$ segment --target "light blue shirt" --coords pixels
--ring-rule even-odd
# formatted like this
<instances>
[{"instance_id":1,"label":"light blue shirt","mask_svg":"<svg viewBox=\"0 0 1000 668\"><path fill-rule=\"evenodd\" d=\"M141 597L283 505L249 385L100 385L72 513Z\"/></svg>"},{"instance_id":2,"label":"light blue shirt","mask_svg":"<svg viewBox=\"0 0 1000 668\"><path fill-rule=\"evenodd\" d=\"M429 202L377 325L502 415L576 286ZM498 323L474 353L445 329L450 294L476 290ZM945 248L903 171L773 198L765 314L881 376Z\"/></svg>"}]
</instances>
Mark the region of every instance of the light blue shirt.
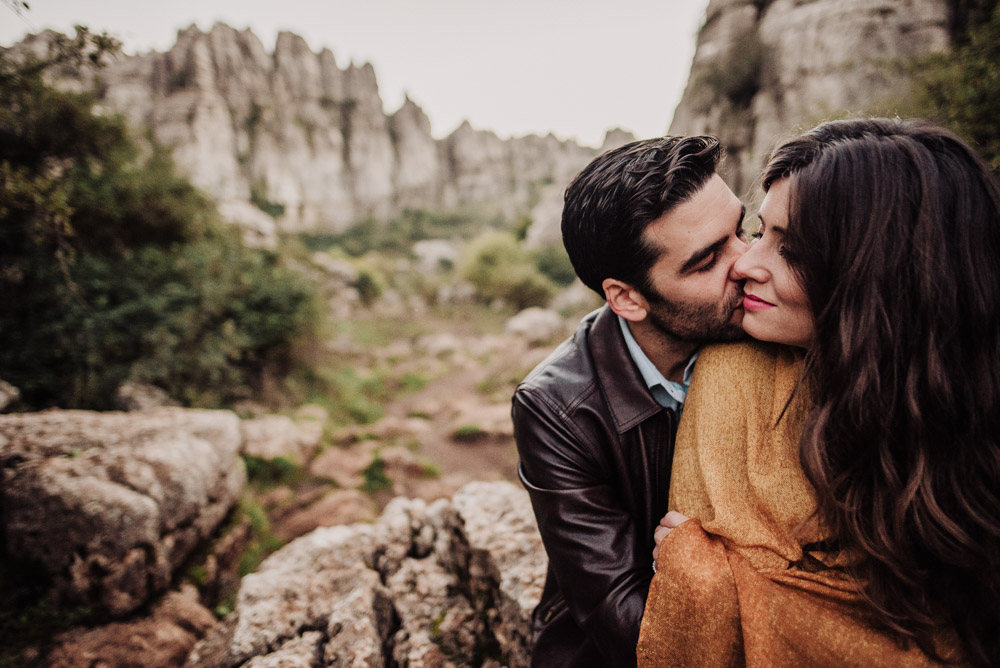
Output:
<instances>
[{"instance_id":1,"label":"light blue shirt","mask_svg":"<svg viewBox=\"0 0 1000 668\"><path fill-rule=\"evenodd\" d=\"M698 356L698 352L694 353L686 365L683 376L683 382L679 383L667 380L649 359L635 340L624 318L618 316L620 326L631 357L637 366L652 395L661 406L672 408L680 416L689 386L694 366Z\"/></svg>"}]
</instances>

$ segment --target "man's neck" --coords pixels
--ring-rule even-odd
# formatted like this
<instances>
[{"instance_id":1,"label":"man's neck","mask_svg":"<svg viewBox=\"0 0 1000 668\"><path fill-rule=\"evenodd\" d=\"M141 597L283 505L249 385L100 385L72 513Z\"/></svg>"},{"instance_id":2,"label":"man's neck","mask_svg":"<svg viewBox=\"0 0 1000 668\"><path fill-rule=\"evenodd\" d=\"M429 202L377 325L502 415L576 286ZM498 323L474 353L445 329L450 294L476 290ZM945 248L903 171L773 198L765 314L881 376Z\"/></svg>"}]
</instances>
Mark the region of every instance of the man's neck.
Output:
<instances>
[{"instance_id":1,"label":"man's neck","mask_svg":"<svg viewBox=\"0 0 1000 668\"><path fill-rule=\"evenodd\" d=\"M639 322L628 322L627 324L636 342L652 363L664 376L668 380L679 383L683 382L684 372L691 357L700 346L700 342L682 341L663 332L646 320Z\"/></svg>"}]
</instances>

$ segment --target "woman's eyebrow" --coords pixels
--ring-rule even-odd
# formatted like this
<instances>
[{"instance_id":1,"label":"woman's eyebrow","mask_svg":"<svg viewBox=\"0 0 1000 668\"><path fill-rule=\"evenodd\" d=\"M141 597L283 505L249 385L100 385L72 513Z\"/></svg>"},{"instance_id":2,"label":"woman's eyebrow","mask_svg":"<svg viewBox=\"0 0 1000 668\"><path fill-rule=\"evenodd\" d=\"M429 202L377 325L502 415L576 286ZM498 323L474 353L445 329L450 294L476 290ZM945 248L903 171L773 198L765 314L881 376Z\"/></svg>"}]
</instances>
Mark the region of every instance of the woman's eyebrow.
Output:
<instances>
[{"instance_id":1,"label":"woman's eyebrow","mask_svg":"<svg viewBox=\"0 0 1000 668\"><path fill-rule=\"evenodd\" d=\"M784 236L786 233L786 228L779 226L772 226L766 222L763 215L758 212L757 216L761 223L761 225L765 227L767 231L778 234Z\"/></svg>"}]
</instances>

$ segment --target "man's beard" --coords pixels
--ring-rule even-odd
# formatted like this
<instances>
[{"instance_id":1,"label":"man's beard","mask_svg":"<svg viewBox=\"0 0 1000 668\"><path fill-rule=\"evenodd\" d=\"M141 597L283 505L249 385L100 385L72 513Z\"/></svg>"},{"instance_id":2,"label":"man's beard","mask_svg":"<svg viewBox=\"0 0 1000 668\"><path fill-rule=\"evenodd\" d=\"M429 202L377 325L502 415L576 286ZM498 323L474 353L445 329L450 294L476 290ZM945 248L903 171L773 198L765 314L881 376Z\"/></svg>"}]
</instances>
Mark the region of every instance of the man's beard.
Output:
<instances>
[{"instance_id":1,"label":"man's beard","mask_svg":"<svg viewBox=\"0 0 1000 668\"><path fill-rule=\"evenodd\" d=\"M687 304L671 300L654 290L649 290L643 293L649 304L648 319L659 332L676 340L692 342L728 341L742 339L745 335L741 322L732 322L734 312L742 305L742 293L738 289L725 302L717 303Z\"/></svg>"}]
</instances>

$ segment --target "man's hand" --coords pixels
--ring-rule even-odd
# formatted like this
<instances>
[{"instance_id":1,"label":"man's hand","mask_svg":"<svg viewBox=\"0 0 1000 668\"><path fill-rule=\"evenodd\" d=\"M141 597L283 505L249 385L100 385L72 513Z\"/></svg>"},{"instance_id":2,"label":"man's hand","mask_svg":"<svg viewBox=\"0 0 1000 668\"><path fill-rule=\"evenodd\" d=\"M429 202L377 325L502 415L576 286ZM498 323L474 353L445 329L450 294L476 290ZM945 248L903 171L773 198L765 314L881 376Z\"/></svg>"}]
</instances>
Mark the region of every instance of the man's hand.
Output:
<instances>
[{"instance_id":1,"label":"man's hand","mask_svg":"<svg viewBox=\"0 0 1000 668\"><path fill-rule=\"evenodd\" d=\"M655 564L658 553L659 546L661 542L671 531L689 518L677 511L669 511L660 521L654 532L654 540L653 559Z\"/></svg>"}]
</instances>

